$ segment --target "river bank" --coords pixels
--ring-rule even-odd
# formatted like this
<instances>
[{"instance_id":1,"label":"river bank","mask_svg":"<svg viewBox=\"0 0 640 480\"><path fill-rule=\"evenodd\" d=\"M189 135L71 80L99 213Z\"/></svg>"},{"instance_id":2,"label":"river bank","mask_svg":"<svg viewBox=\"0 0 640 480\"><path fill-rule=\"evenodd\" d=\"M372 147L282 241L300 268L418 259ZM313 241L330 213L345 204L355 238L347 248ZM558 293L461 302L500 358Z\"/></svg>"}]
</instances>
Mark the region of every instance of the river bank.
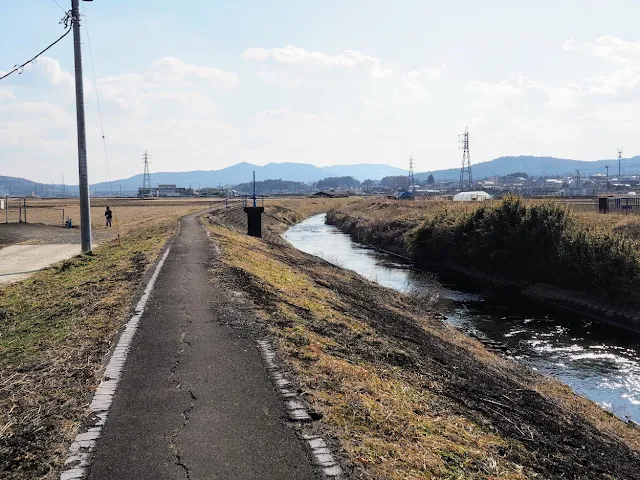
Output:
<instances>
[{"instance_id":1,"label":"river bank","mask_svg":"<svg viewBox=\"0 0 640 480\"><path fill-rule=\"evenodd\" d=\"M368 200L357 206L344 206L328 211L327 222L350 234L354 240L412 258L420 268L484 284L495 292L510 296L517 295L588 315L636 332L640 332L638 284L640 277L639 245L633 229L633 219L590 215L579 217L556 205L540 203L527 204L513 198L487 206L451 204L440 202L393 202L382 200Z\"/></svg>"},{"instance_id":2,"label":"river bank","mask_svg":"<svg viewBox=\"0 0 640 480\"><path fill-rule=\"evenodd\" d=\"M242 235L224 226L224 213L211 216L209 228L222 253L222 260L232 269L237 287L250 296L259 310L285 362L298 379L300 391L313 410L322 415L322 427L336 441L358 478L533 478L634 478L639 463L640 433L566 387L488 351L478 342L442 323L440 315L424 310L423 303L379 286L355 274L298 251L282 242L270 243Z\"/></svg>"}]
</instances>

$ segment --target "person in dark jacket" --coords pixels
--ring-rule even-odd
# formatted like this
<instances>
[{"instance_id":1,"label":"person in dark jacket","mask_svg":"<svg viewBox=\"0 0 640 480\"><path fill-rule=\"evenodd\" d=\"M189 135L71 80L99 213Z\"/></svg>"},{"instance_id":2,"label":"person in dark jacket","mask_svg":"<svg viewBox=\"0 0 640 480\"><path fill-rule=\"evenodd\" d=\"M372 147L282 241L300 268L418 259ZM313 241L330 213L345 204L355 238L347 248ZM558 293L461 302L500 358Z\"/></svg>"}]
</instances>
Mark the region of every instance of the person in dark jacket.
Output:
<instances>
[{"instance_id":1,"label":"person in dark jacket","mask_svg":"<svg viewBox=\"0 0 640 480\"><path fill-rule=\"evenodd\" d=\"M105 215L104 213L106 220L106 227L111 227L112 225L112 212L109 207L108 205L106 208Z\"/></svg>"}]
</instances>

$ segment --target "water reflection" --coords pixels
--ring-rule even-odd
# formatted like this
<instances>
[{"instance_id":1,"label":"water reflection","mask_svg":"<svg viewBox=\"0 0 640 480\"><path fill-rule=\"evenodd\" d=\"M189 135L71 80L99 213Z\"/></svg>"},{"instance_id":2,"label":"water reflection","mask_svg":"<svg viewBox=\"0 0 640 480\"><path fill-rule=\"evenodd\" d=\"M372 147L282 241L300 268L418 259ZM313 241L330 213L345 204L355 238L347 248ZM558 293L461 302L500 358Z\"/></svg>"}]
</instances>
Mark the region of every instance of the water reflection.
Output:
<instances>
[{"instance_id":1,"label":"water reflection","mask_svg":"<svg viewBox=\"0 0 640 480\"><path fill-rule=\"evenodd\" d=\"M449 301L442 304L449 322L465 330L505 343L515 358L538 371L555 376L581 394L604 406L620 417L640 422L640 336L609 325L578 317L570 313L547 312L541 307L506 305L487 300L471 292L462 292L453 288L438 288L438 294ZM355 243L336 228L325 224L325 215L317 215L289 229L284 236L295 247L307 253L318 256L341 267L355 271L366 278L387 287L406 293L415 289L424 290L435 288L428 276L416 274L409 265L394 257Z\"/></svg>"}]
</instances>

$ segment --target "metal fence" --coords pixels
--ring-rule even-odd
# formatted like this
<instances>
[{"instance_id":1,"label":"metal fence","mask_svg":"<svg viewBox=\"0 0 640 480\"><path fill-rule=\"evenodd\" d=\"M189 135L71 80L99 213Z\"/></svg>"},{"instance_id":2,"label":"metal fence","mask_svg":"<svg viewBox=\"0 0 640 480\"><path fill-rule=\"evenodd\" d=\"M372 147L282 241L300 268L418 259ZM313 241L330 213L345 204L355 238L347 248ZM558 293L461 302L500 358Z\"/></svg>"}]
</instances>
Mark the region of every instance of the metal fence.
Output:
<instances>
[{"instance_id":1,"label":"metal fence","mask_svg":"<svg viewBox=\"0 0 640 480\"><path fill-rule=\"evenodd\" d=\"M618 197L603 197L575 200L556 200L560 203L564 205L574 212L586 213L591 212L598 213L625 214L640 215L640 196Z\"/></svg>"},{"instance_id":2,"label":"metal fence","mask_svg":"<svg viewBox=\"0 0 640 480\"><path fill-rule=\"evenodd\" d=\"M618 197L614 198L608 197L599 199L599 210L603 213L640 214L640 197L634 197Z\"/></svg>"}]
</instances>

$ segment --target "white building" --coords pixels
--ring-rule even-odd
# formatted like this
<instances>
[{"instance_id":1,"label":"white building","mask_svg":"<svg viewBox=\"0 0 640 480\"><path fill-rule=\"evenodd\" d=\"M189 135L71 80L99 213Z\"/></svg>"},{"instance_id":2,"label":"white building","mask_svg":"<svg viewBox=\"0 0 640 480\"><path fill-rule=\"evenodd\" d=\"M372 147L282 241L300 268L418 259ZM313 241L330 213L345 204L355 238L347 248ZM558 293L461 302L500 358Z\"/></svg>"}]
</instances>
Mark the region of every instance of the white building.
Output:
<instances>
[{"instance_id":1,"label":"white building","mask_svg":"<svg viewBox=\"0 0 640 480\"><path fill-rule=\"evenodd\" d=\"M467 192L461 192L457 194L453 197L453 201L466 201L471 202L492 200L493 196L483 191L471 191Z\"/></svg>"}]
</instances>

